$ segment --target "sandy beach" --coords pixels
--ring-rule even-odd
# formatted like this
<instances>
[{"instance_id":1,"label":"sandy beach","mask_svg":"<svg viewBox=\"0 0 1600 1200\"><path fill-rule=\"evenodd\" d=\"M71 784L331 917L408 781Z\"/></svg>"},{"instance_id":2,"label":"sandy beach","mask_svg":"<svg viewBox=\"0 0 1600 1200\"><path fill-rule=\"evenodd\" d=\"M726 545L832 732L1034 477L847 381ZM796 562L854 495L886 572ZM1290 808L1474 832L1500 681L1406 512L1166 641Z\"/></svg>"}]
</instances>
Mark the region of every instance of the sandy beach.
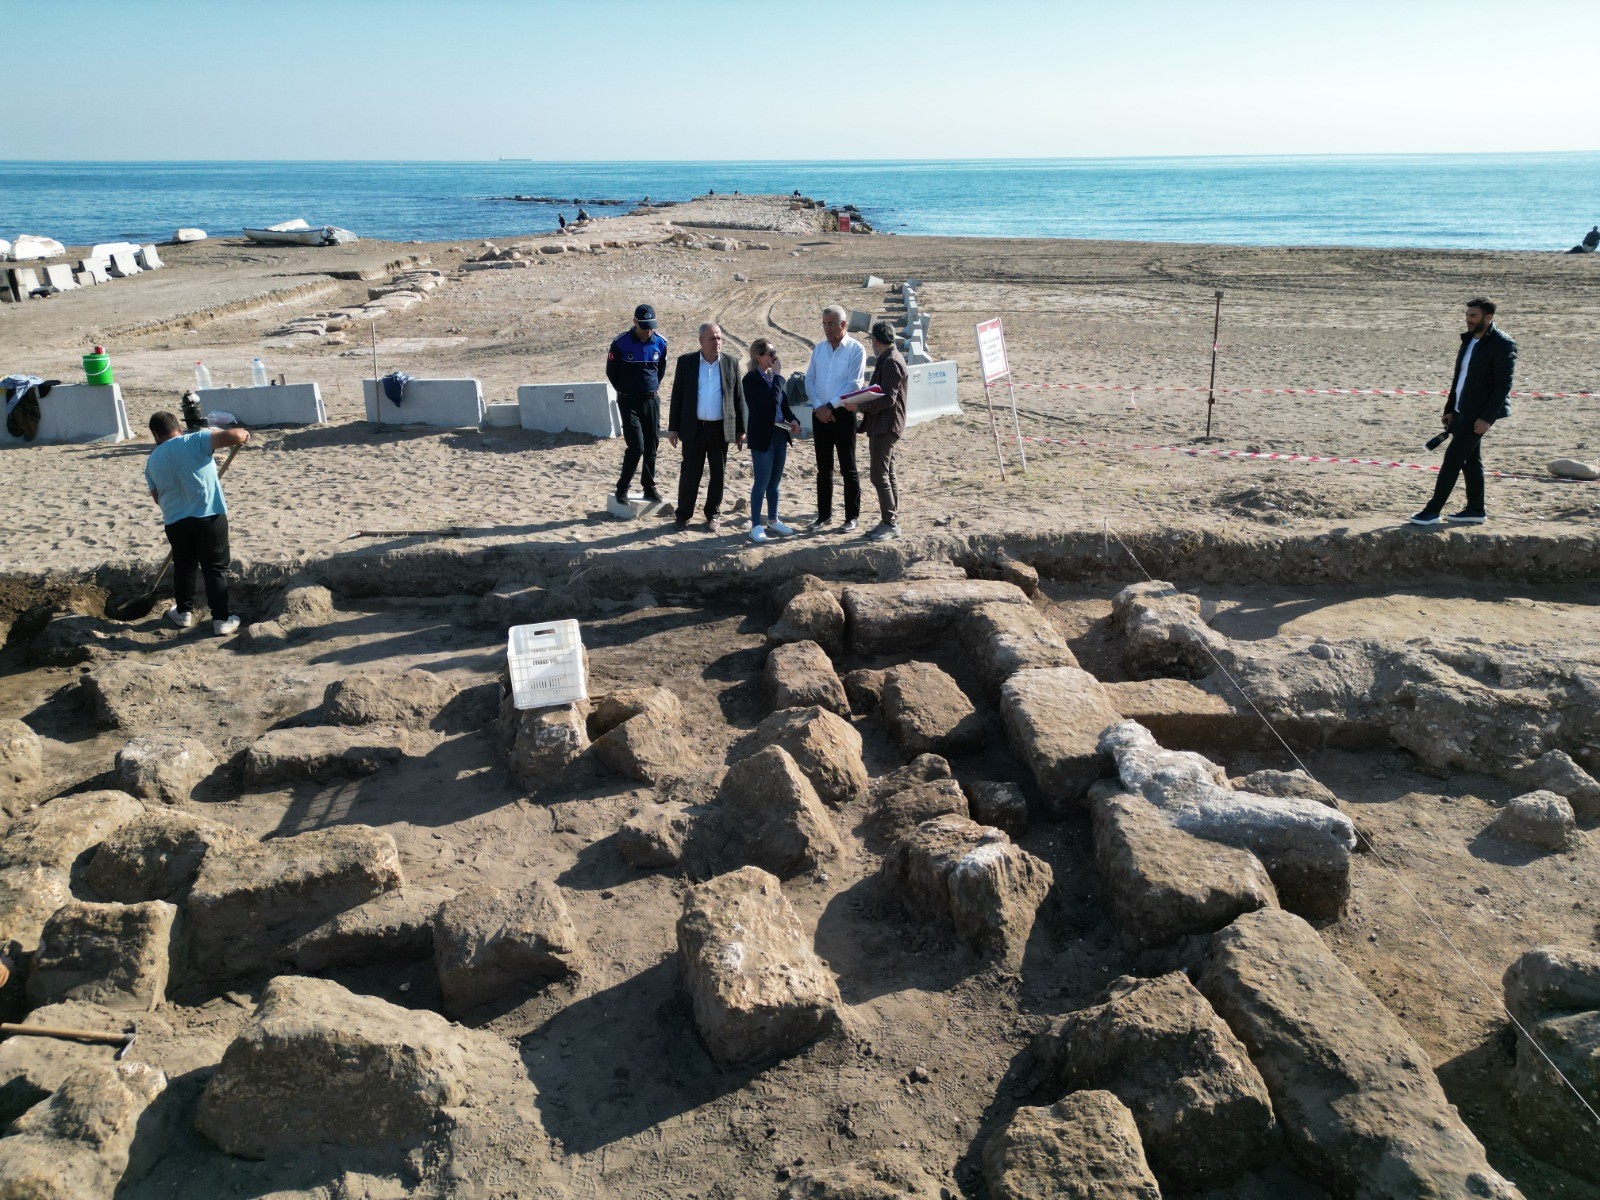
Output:
<instances>
[{"instance_id":1,"label":"sandy beach","mask_svg":"<svg viewBox=\"0 0 1600 1200\"><path fill-rule=\"evenodd\" d=\"M578 975L449 1010L429 945L361 961L300 970L414 1013L442 1009L522 1069L440 1109L425 1136L255 1156L226 1153L195 1128L199 1099L260 1002L269 976L174 975L164 1003L142 1016L139 1052L168 1075L158 1151L118 1194L136 1200L247 1195L289 1200L547 1197L838 1200L992 1196L983 1147L1020 1108L1057 1101L1035 1039L1122 977L1200 971L1207 934L1136 952L1119 935L1087 807L1054 812L957 625L904 651L848 642L827 654L840 677L927 660L970 697L981 739L949 756L958 784L1013 783L1033 817L1015 842L1054 872L1022 956L1007 966L976 957L942 925L909 914L884 878L876 799L864 792L829 806L840 848L825 866L787 876L781 888L842 998L840 1029L795 1053L724 1067L708 1058L679 974L676 919L699 876L689 866L642 867L621 847L623 824L668 810L702 819L774 706L769 633L803 572L824 592L928 577L961 589L1011 556L1023 604L1100 689L1151 679L1190 689L1199 676L1140 664L1113 598L1148 574L1179 583L1231 662L1278 655L1286 692L1330 683L1354 712L1363 701L1357 659L1420 675L1390 706L1408 715L1447 702L1485 748L1451 758L1417 735L1376 734L1325 697L1303 700L1320 733L1280 744L1240 699L1227 715L1250 739L1194 742L1232 777L1305 765L1360 834L1342 910L1311 925L1397 1036L1377 1057L1439 1082L1451 1113L1527 1200L1591 1195L1593 1182L1519 1140L1507 1095L1518 1048L1499 1003L1501 973L1538 944L1592 948L1599 869L1592 812L1552 852L1501 842L1489 827L1529 787L1497 742L1562 746L1589 771L1600 642L1595 485L1552 479L1550 458L1600 459L1595 398L1520 398L1486 443L1489 524L1434 532L1403 525L1431 491L1441 396L1324 394L1340 388L1436 391L1447 385L1467 297L1489 295L1520 348L1519 392L1593 392L1600 256L923 238L823 232L821 214L777 198L719 197L494 244L530 265L472 271L484 242L269 248L227 238L161 248L165 269L0 311L7 369L75 381L90 345L106 345L137 436L132 442L0 448L0 485L14 502L0 554L0 712L36 733L43 765L1 805L0 827L96 789L125 787L114 758L137 735L193 737L216 763L172 808L224 824L265 846L318 830L368 826L392 839L408 896L551 881L565 896L585 964ZM740 357L757 336L776 340L787 370L803 369L827 303L893 317L898 302L865 278L917 279L933 357L957 362L963 411L911 429L900 448L905 538L882 548L833 532L752 546L736 518L719 531L606 515L622 441L515 430L371 429L360 396L374 366L423 378L476 377L493 404L527 384L601 380L606 347L639 302L653 303L673 355L692 351L698 323L715 319ZM325 426L258 429L225 478L244 637L107 617L107 601L142 591L167 547L142 479L151 412L176 408L202 360L220 384L244 385L257 355L272 374L321 385ZM674 697L674 769L649 782L586 750L537 785L513 770L499 710L506 627L528 615L582 620L590 698L656 684ZM266 776L251 766L269 737L328 734L333 688L370 673L380 694L404 670L427 671L450 693L398 734L370 772ZM1258 1164L1216 1184L1158 1172L1168 1200L1328 1200L1342 1192L1273 1139ZM1001 481L972 327L1004 318L1027 462L1008 436ZM285 337L286 324L366 303L401 271L438 270L441 284L406 310ZM852 693L843 718L860 735L863 775L879 781L911 758L882 709ZM791 452L781 512L797 526L815 514L815 461L808 443ZM1215 291L1223 292L1212 441L1204 440ZM730 454L727 496L738 512L750 489L749 455ZM127 663L122 705L108 717L95 689ZM661 491L675 491L678 454L661 441ZM0 992L0 1020L26 1011L16 986ZM23 1070L0 1038L0 1083ZM111 1022L118 1014L85 1005L68 1016ZM1273 461L1271 452L1368 462ZM1495 701L1528 720L1494 725Z\"/></svg>"},{"instance_id":2,"label":"sandy beach","mask_svg":"<svg viewBox=\"0 0 1600 1200\"><path fill-rule=\"evenodd\" d=\"M532 268L460 273L461 264L484 253L479 243L275 249L220 240L164 250L169 268L47 302L1 308L13 368L72 379L90 343L106 343L136 432L155 408L175 408L201 359L221 383L244 384L254 355L291 380L319 382L330 422L318 429L263 431L228 483L238 559L250 563L326 557L360 529L466 527L483 543L536 537L548 546L603 546L618 530L602 513L621 444L508 430L371 433L362 419L360 381L372 375L368 322L353 322L339 343L267 336L288 320L363 301L385 266L423 258L452 280L427 302L376 321L378 367L421 377L477 377L489 402L513 400L520 384L602 379L604 350L638 301L654 303L673 354L689 352L699 321L718 319L736 353L758 335L776 338L787 370L803 369L826 303L889 314L893 299L862 280L919 278L932 355L957 361L964 414L914 429L901 449L907 535L934 544L947 535L1098 528L1364 530L1390 526L1416 509L1430 484L1415 470L1200 457L1133 446L1280 452L1433 464L1421 443L1437 429L1438 397L1231 394L1228 389L1335 388L1442 389L1448 382L1465 297L1488 293L1520 348L1518 390L1574 393L1595 388L1591 333L1600 315L1600 262L1584 255L1285 249L854 236L798 230L816 217L779 203L732 197L593 223L579 234L523 240ZM3 564L10 570L93 569L109 559L153 560L165 547L139 483L143 447L135 444L30 448L0 453L0 483L30 499L8 532ZM1544 465L1555 456L1600 458L1588 400L1521 400L1484 449L1488 468L1532 477L1490 482L1491 525L1483 533L1585 529L1594 492L1549 479ZM971 327L992 315L1004 318L1025 436L1097 443L1028 442L1028 469L999 481ZM783 511L802 520L815 512L814 458L807 448L790 457ZM1214 289L1224 290L1213 443L1204 444L1205 392L1208 377ZM646 544L742 554L738 537L692 530L681 538L658 528ZM701 241L723 234L772 247L731 252L681 248L668 239L674 230ZM729 497L748 494L748 456L731 456ZM1138 392L1058 390L1077 383L1139 388ZM664 480L675 485L675 456L663 447ZM582 250L540 255L547 240ZM334 270L373 275L369 280L331 280Z\"/></svg>"}]
</instances>

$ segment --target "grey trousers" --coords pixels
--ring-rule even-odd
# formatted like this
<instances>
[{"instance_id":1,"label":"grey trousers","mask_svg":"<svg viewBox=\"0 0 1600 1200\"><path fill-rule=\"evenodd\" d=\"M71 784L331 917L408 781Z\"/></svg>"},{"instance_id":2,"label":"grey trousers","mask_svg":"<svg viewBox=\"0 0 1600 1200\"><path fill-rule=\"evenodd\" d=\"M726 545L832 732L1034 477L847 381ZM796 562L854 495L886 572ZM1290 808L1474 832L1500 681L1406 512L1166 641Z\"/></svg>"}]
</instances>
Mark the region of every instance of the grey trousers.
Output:
<instances>
[{"instance_id":1,"label":"grey trousers","mask_svg":"<svg viewBox=\"0 0 1600 1200\"><path fill-rule=\"evenodd\" d=\"M901 435L890 433L869 436L870 478L877 493L882 523L891 526L897 525L898 492L894 461L895 447Z\"/></svg>"}]
</instances>

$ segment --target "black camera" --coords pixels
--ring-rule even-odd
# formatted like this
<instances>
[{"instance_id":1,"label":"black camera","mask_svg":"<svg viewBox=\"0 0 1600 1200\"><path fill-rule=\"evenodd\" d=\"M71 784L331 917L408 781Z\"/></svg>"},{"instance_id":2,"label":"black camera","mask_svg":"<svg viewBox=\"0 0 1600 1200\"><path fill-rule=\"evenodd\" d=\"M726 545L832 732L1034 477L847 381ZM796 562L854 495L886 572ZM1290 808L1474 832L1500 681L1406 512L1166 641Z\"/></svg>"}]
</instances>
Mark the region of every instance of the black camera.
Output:
<instances>
[{"instance_id":1,"label":"black camera","mask_svg":"<svg viewBox=\"0 0 1600 1200\"><path fill-rule=\"evenodd\" d=\"M1449 438L1451 430L1445 429L1430 439L1425 444L1425 448L1430 451L1435 450Z\"/></svg>"}]
</instances>

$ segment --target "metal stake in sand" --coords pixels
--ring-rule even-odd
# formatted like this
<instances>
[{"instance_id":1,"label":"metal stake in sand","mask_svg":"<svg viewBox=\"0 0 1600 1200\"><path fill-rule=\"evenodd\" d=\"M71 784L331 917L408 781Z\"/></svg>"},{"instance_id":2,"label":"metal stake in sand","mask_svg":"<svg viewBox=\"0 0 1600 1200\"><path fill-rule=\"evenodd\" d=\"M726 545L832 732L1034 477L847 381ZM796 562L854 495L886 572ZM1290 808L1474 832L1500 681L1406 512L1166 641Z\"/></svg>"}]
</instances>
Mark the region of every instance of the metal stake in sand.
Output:
<instances>
[{"instance_id":1,"label":"metal stake in sand","mask_svg":"<svg viewBox=\"0 0 1600 1200\"><path fill-rule=\"evenodd\" d=\"M1213 340L1211 350L1210 380L1208 386L1207 415L1205 439L1210 441L1211 435L1213 406L1215 402L1214 394L1218 349L1218 340L1220 324L1220 308L1224 293L1221 289L1215 291L1215 306Z\"/></svg>"},{"instance_id":2,"label":"metal stake in sand","mask_svg":"<svg viewBox=\"0 0 1600 1200\"><path fill-rule=\"evenodd\" d=\"M378 371L378 362L376 348L376 320L374 317L369 324L371 339L371 353L373 370L374 394L374 405L373 412L377 414L381 413L382 389ZM381 427L381 419L376 423L376 427Z\"/></svg>"}]
</instances>

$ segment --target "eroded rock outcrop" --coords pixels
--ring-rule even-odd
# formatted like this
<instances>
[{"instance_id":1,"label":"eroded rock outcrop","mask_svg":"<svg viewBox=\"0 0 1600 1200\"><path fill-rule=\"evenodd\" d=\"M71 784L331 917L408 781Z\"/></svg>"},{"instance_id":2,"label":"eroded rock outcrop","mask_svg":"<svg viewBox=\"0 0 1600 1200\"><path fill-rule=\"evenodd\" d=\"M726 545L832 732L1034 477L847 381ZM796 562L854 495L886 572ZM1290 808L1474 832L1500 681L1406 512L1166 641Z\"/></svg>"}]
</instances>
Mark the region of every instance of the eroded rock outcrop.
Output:
<instances>
[{"instance_id":1,"label":"eroded rock outcrop","mask_svg":"<svg viewBox=\"0 0 1600 1200\"><path fill-rule=\"evenodd\" d=\"M1105 1091L1077 1091L1048 1108L1023 1107L984 1144L983 1159L990 1197L999 1200L1160 1200L1161 1193L1145 1156L1133 1115L1114 1095Z\"/></svg>"},{"instance_id":2,"label":"eroded rock outcrop","mask_svg":"<svg viewBox=\"0 0 1600 1200\"><path fill-rule=\"evenodd\" d=\"M1600 1003L1600 954L1591 948L1545 946L1526 952L1506 971L1503 981L1506 1006L1528 1033L1517 1033L1515 1063L1509 1082L1511 1124L1519 1139L1535 1154L1600 1185L1600 1141L1596 1140L1593 1111L1600 1108Z\"/></svg>"},{"instance_id":3,"label":"eroded rock outcrop","mask_svg":"<svg viewBox=\"0 0 1600 1200\"><path fill-rule=\"evenodd\" d=\"M22 1200L109 1200L123 1181L135 1179L149 1162L132 1163L133 1144L142 1117L168 1084L164 1073L146 1064L132 1061L82 1068L67 1077L56 1091L17 1118L6 1137L0 1139L0 1196Z\"/></svg>"}]
</instances>

